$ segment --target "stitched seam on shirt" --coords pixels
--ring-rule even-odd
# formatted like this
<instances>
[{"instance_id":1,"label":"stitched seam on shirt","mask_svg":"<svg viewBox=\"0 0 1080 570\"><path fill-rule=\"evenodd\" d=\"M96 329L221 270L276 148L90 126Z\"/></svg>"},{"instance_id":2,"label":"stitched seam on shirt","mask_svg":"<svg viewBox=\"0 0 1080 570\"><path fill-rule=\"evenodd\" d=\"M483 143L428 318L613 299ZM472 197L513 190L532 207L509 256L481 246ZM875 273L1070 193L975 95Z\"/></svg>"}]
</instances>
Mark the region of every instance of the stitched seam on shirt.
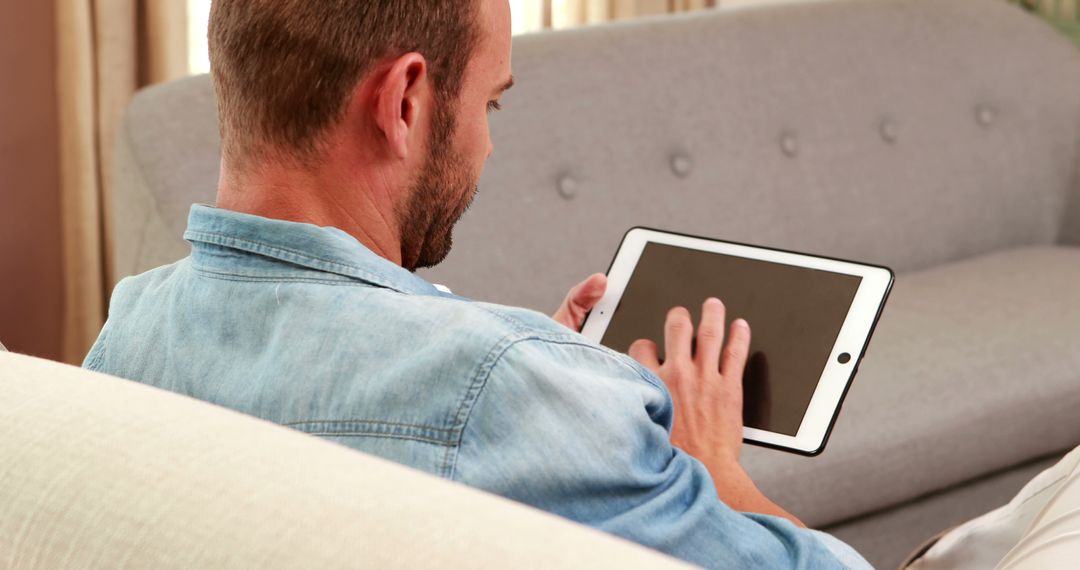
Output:
<instances>
[{"instance_id":1,"label":"stitched seam on shirt","mask_svg":"<svg viewBox=\"0 0 1080 570\"><path fill-rule=\"evenodd\" d=\"M188 230L187 235L218 245L226 246L245 245L250 246L257 250L268 253L280 253L294 256L298 259L306 259L318 261L334 266L338 266L366 273L366 271L359 267L333 260L323 258L295 250L269 245L263 243L216 233Z\"/></svg>"},{"instance_id":2,"label":"stitched seam on shirt","mask_svg":"<svg viewBox=\"0 0 1080 570\"><path fill-rule=\"evenodd\" d=\"M500 311L494 309L483 305L484 304L477 303L477 307L491 315L496 317L505 322L513 327L515 333L519 333L528 330L530 327L518 319L509 316Z\"/></svg>"},{"instance_id":3,"label":"stitched seam on shirt","mask_svg":"<svg viewBox=\"0 0 1080 570\"><path fill-rule=\"evenodd\" d=\"M193 268L193 270L201 274L208 279L212 279L235 282L286 282L309 283L342 286L367 287L377 287L384 288L377 285L372 285L367 283L337 279L329 279L294 277L264 277L245 276L233 274L208 271L200 268Z\"/></svg>"},{"instance_id":4,"label":"stitched seam on shirt","mask_svg":"<svg viewBox=\"0 0 1080 570\"><path fill-rule=\"evenodd\" d=\"M476 307L496 317L512 326L515 332L520 333L526 333L537 338L552 339L563 339L572 342L579 342L577 333L568 329L564 332L545 332L532 325L502 311L478 302Z\"/></svg>"},{"instance_id":5,"label":"stitched seam on shirt","mask_svg":"<svg viewBox=\"0 0 1080 570\"><path fill-rule=\"evenodd\" d=\"M593 351L600 352L618 362L621 366L630 370L641 379L653 386L666 391L666 386L656 381L657 380L644 373L642 368L639 368L628 363L618 354L605 347L582 341L574 335L552 334L548 335L535 333L516 341L536 341L551 344L578 346Z\"/></svg>"},{"instance_id":6,"label":"stitched seam on shirt","mask_svg":"<svg viewBox=\"0 0 1080 570\"><path fill-rule=\"evenodd\" d=\"M473 378L460 403L453 419L454 427L457 431L455 445L446 450L440 470L443 476L452 480L456 467L457 455L454 451L460 448L463 435L474 404L478 398L489 377L491 369L506 350L520 339L514 339L519 333L515 332L500 339L488 353L478 366Z\"/></svg>"},{"instance_id":7,"label":"stitched seam on shirt","mask_svg":"<svg viewBox=\"0 0 1080 570\"><path fill-rule=\"evenodd\" d=\"M355 420L321 421L313 421L295 422L283 425L308 432L340 433L344 435L353 434L365 434L380 433L390 435L400 435L420 438L445 445L453 445L457 435L456 430L429 426L372 420ZM342 426L337 429L333 426Z\"/></svg>"},{"instance_id":8,"label":"stitched seam on shirt","mask_svg":"<svg viewBox=\"0 0 1080 570\"><path fill-rule=\"evenodd\" d=\"M385 279L359 267L338 261L323 258L306 253L276 246L272 246L259 242L208 232L189 230L184 236L227 247L241 245L249 246L254 253L273 254L278 256L284 260L294 262L314 261L326 264L328 268L345 269L356 273L358 277L370 280L383 286L396 290L401 290L385 282Z\"/></svg>"},{"instance_id":9,"label":"stitched seam on shirt","mask_svg":"<svg viewBox=\"0 0 1080 570\"><path fill-rule=\"evenodd\" d=\"M433 444L446 447L451 446L451 443L444 441L415 436L383 433L379 432L302 432L308 435L322 437L368 437L390 439L407 440Z\"/></svg>"},{"instance_id":10,"label":"stitched seam on shirt","mask_svg":"<svg viewBox=\"0 0 1080 570\"><path fill-rule=\"evenodd\" d=\"M416 428L426 430L451 433L458 430L450 428L440 428L419 424L414 424L395 422L389 422L377 420L353 419L345 420L309 420L280 424L289 427L308 425L324 425L347 424L355 424L359 423L376 424L397 427L403 427Z\"/></svg>"},{"instance_id":11,"label":"stitched seam on shirt","mask_svg":"<svg viewBox=\"0 0 1080 570\"><path fill-rule=\"evenodd\" d=\"M533 334L515 339L512 334L501 339L489 353L478 369L474 379L461 403L455 422L456 429L459 431L455 445L447 449L441 469L446 478L453 480L457 458L455 454L451 465L450 454L460 448L462 439L476 401L478 401L494 367L510 348L517 344L528 341L536 341L553 344L578 346L590 350L597 351L619 362L623 367L630 368L637 376L651 385L665 391L666 389L659 386L651 379L640 371L598 346L575 339L560 339L558 334L548 338L538 334Z\"/></svg>"},{"instance_id":12,"label":"stitched seam on shirt","mask_svg":"<svg viewBox=\"0 0 1080 570\"><path fill-rule=\"evenodd\" d=\"M294 275L290 275L279 272L275 273L264 273L260 272L252 273L245 273L234 271L224 271L212 269L196 262L192 261L190 265L192 269L200 273L226 276L251 278L261 280L302 279L321 281L333 281L345 284L358 284L357 280L346 276L326 277L307 277ZM304 268L305 271L322 274L326 274L327 272L312 269L308 268ZM364 285L371 285L365 282L359 284Z\"/></svg>"},{"instance_id":13,"label":"stitched seam on shirt","mask_svg":"<svg viewBox=\"0 0 1080 570\"><path fill-rule=\"evenodd\" d=\"M452 445L456 434L448 430L426 426L372 420L344 421L317 421L311 421L287 423L282 425L313 435L372 436L398 437L408 439L414 439L442 445ZM335 429L333 425L341 425L342 429Z\"/></svg>"}]
</instances>

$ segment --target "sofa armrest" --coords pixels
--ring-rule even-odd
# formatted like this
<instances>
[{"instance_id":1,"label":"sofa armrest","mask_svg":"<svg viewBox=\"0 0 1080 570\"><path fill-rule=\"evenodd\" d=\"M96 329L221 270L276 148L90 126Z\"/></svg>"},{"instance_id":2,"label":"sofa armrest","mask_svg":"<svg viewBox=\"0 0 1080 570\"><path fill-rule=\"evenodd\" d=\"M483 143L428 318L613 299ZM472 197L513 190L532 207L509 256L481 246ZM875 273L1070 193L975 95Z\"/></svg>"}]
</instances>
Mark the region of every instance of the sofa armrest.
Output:
<instances>
[{"instance_id":1,"label":"sofa armrest","mask_svg":"<svg viewBox=\"0 0 1080 570\"><path fill-rule=\"evenodd\" d=\"M154 568L378 568L566 568L589 567L675 569L688 566L656 552L535 509L241 414L154 388L31 357L0 353L0 382L6 391L0 402L0 454L4 459L4 476L0 478L0 531L3 567L77 567L93 570L120 566Z\"/></svg>"}]
</instances>

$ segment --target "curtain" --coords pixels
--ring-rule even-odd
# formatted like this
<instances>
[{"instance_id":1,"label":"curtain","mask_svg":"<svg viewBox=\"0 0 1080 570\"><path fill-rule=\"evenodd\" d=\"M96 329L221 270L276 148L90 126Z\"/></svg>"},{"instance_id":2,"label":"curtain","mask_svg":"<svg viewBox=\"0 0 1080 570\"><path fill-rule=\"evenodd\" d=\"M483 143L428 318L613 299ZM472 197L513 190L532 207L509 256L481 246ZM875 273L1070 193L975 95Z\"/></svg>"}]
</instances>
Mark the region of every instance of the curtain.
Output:
<instances>
[{"instance_id":1,"label":"curtain","mask_svg":"<svg viewBox=\"0 0 1080 570\"><path fill-rule=\"evenodd\" d=\"M62 357L65 362L80 364L104 322L110 273L109 190L113 145L127 101L141 86L186 75L186 3L178 0L56 0L56 9L61 175L61 224L64 291Z\"/></svg>"}]
</instances>

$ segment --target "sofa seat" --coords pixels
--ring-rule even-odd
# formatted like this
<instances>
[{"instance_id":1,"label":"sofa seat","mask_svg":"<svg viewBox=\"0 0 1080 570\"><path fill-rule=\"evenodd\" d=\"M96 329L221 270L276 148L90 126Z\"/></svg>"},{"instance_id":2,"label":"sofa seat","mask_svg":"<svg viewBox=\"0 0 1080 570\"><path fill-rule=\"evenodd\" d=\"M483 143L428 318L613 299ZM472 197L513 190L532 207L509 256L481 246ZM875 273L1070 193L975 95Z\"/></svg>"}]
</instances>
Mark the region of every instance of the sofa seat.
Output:
<instances>
[{"instance_id":1,"label":"sofa seat","mask_svg":"<svg viewBox=\"0 0 1080 570\"><path fill-rule=\"evenodd\" d=\"M1047 246L1013 249L900 276L824 453L813 459L748 447L744 453L744 464L768 495L812 526L827 526L854 516L879 510L1073 447L1080 437L1080 312L1080 248ZM926 536L941 529L926 528Z\"/></svg>"}]
</instances>

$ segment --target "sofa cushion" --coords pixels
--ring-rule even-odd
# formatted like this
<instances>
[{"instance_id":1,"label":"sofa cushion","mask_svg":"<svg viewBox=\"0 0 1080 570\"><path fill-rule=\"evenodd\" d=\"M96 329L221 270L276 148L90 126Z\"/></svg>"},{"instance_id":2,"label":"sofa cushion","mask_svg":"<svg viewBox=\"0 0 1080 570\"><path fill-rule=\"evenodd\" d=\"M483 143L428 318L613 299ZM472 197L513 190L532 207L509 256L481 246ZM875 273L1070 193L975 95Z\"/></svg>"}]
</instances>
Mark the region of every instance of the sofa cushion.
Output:
<instances>
[{"instance_id":1,"label":"sofa cushion","mask_svg":"<svg viewBox=\"0 0 1080 570\"><path fill-rule=\"evenodd\" d=\"M811 525L824 525L895 504L1080 444L1080 297L1080 248L1048 246L1010 250L899 277L824 454L812 459L756 448L745 449L744 463L766 494Z\"/></svg>"},{"instance_id":2,"label":"sofa cushion","mask_svg":"<svg viewBox=\"0 0 1080 570\"><path fill-rule=\"evenodd\" d=\"M12 354L0 354L0 434L0 568L158 569L415 568L683 568L687 565L642 547L528 507L241 414L147 386L38 359Z\"/></svg>"}]
</instances>

